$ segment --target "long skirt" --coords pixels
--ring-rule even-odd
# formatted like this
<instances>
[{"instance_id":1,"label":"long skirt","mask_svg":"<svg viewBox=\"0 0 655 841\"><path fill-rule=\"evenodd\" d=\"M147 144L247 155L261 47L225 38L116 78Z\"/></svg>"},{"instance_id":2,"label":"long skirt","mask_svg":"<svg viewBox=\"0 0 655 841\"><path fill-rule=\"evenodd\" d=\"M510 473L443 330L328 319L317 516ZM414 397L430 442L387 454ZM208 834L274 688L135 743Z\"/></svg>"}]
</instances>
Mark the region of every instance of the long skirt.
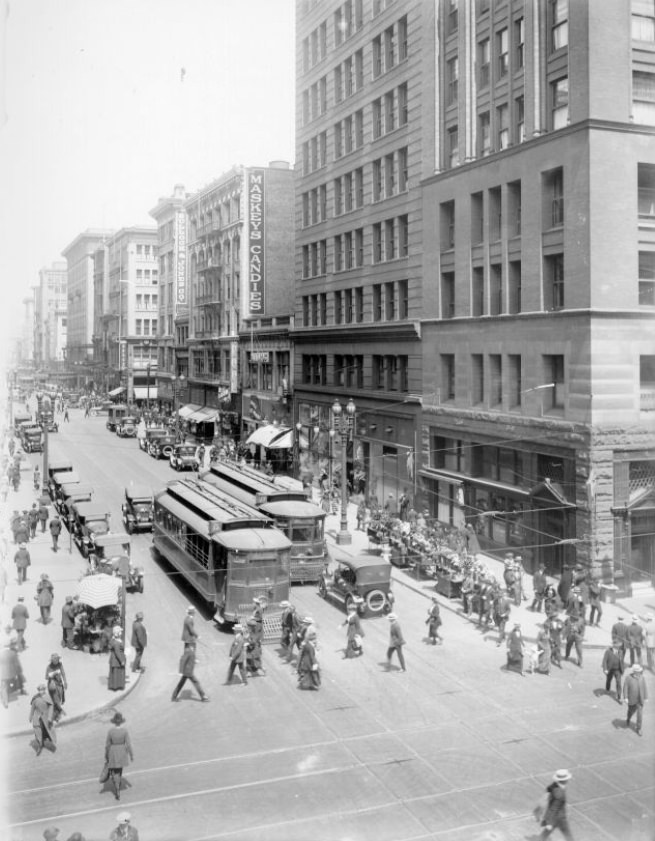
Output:
<instances>
[{"instance_id":1,"label":"long skirt","mask_svg":"<svg viewBox=\"0 0 655 841\"><path fill-rule=\"evenodd\" d=\"M108 684L108 689L113 690L123 690L125 687L125 666L111 666L109 671Z\"/></svg>"},{"instance_id":2,"label":"long skirt","mask_svg":"<svg viewBox=\"0 0 655 841\"><path fill-rule=\"evenodd\" d=\"M299 675L299 688L305 690L318 690L321 684L320 671L316 670L317 671L311 670L303 670Z\"/></svg>"}]
</instances>

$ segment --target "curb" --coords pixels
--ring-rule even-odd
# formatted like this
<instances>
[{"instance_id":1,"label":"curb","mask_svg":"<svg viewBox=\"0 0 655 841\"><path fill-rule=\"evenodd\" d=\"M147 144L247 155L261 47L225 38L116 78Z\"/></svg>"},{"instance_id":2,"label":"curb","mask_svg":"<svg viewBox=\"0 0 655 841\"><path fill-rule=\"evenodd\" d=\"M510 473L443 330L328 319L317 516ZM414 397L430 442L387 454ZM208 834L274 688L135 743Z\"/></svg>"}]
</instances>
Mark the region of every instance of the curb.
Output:
<instances>
[{"instance_id":1,"label":"curb","mask_svg":"<svg viewBox=\"0 0 655 841\"><path fill-rule=\"evenodd\" d=\"M77 722L92 714L101 712L106 709L110 709L115 707L127 697L137 686L143 673L139 672L134 681L130 680L130 686L122 691L120 695L114 697L111 703L106 703L101 705L73 715L58 723L56 727L58 732L61 728ZM3 733L3 738L16 736L29 735L33 733L33 728L29 727L27 729L13 730L9 730Z\"/></svg>"}]
</instances>

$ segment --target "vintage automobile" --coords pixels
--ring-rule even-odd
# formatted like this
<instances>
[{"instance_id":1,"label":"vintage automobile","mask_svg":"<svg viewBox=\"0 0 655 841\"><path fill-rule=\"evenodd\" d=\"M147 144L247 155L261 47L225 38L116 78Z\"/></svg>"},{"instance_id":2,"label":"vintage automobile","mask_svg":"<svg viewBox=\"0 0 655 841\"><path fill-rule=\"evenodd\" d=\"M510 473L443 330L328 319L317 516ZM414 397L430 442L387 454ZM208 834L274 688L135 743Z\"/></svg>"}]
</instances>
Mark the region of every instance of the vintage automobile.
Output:
<instances>
[{"instance_id":1,"label":"vintage automobile","mask_svg":"<svg viewBox=\"0 0 655 841\"><path fill-rule=\"evenodd\" d=\"M344 558L330 561L321 575L318 584L318 592L321 597L335 601L347 608L351 605L355 605L360 616L369 613L375 615L390 612L393 601L393 595L391 589L391 564L382 557L371 554L365 554L352 558Z\"/></svg>"},{"instance_id":2,"label":"vintage automobile","mask_svg":"<svg viewBox=\"0 0 655 841\"><path fill-rule=\"evenodd\" d=\"M67 484L79 483L81 478L77 472L73 471L64 471L54 473L49 484L50 495L57 510L62 501L61 494L61 489L62 485Z\"/></svg>"},{"instance_id":3,"label":"vintage automobile","mask_svg":"<svg viewBox=\"0 0 655 841\"><path fill-rule=\"evenodd\" d=\"M51 499L55 499L55 493L54 478L57 474L62 473L70 474L73 470L73 465L68 459L50 459L48 463L48 489ZM69 481L66 477L63 481ZM79 481L79 477L77 477L77 481Z\"/></svg>"},{"instance_id":4,"label":"vintage automobile","mask_svg":"<svg viewBox=\"0 0 655 841\"><path fill-rule=\"evenodd\" d=\"M153 494L151 489L146 486L125 487L125 500L122 505L122 517L126 530L130 534L136 531L146 530L151 531L153 527Z\"/></svg>"},{"instance_id":5,"label":"vintage automobile","mask_svg":"<svg viewBox=\"0 0 655 841\"><path fill-rule=\"evenodd\" d=\"M91 502L93 495L93 487L87 484L76 482L71 483L62 483L59 488L59 494L55 506L57 510L67 526L70 520L70 515L73 505L78 502Z\"/></svg>"},{"instance_id":6,"label":"vintage automobile","mask_svg":"<svg viewBox=\"0 0 655 841\"><path fill-rule=\"evenodd\" d=\"M129 537L123 534L109 532L105 534L97 536L94 550L89 557L91 564L97 571L124 577L126 582L126 591L144 593L144 572L142 568L133 564L131 558L131 542Z\"/></svg>"},{"instance_id":7,"label":"vintage automobile","mask_svg":"<svg viewBox=\"0 0 655 841\"><path fill-rule=\"evenodd\" d=\"M185 470L192 470L197 471L199 468L199 462L196 453L196 444L179 444L175 445L169 459L171 465L176 471Z\"/></svg>"},{"instance_id":8,"label":"vintage automobile","mask_svg":"<svg viewBox=\"0 0 655 841\"><path fill-rule=\"evenodd\" d=\"M110 515L104 506L93 502L80 502L74 504L71 509L71 526L73 539L84 558L88 557L90 553L94 551L97 537L108 533L110 528L109 521Z\"/></svg>"},{"instance_id":9,"label":"vintage automobile","mask_svg":"<svg viewBox=\"0 0 655 841\"><path fill-rule=\"evenodd\" d=\"M164 434L155 436L150 440L148 450L149 453L153 458L158 459L164 458L169 459L173 451L175 443L175 435L167 431Z\"/></svg>"},{"instance_id":10,"label":"vintage automobile","mask_svg":"<svg viewBox=\"0 0 655 841\"><path fill-rule=\"evenodd\" d=\"M137 431L137 438L140 449L150 454L152 444L160 438L165 437L169 431L162 427L150 427L141 432Z\"/></svg>"},{"instance_id":11,"label":"vintage automobile","mask_svg":"<svg viewBox=\"0 0 655 841\"><path fill-rule=\"evenodd\" d=\"M43 452L43 431L40 425L31 422L22 424L19 429L19 434L23 449L28 453L39 452Z\"/></svg>"},{"instance_id":12,"label":"vintage automobile","mask_svg":"<svg viewBox=\"0 0 655 841\"><path fill-rule=\"evenodd\" d=\"M133 415L128 415L119 420L116 426L116 433L118 437L136 437L138 420Z\"/></svg>"},{"instance_id":13,"label":"vintage automobile","mask_svg":"<svg viewBox=\"0 0 655 841\"><path fill-rule=\"evenodd\" d=\"M54 433L58 432L59 428L58 424L55 419L52 411L43 411L38 414L38 422L42 429L47 428L48 432L52 432Z\"/></svg>"},{"instance_id":14,"label":"vintage automobile","mask_svg":"<svg viewBox=\"0 0 655 841\"><path fill-rule=\"evenodd\" d=\"M27 412L21 412L15 411L13 417L14 431L16 435L19 435L19 431L22 423L32 422L32 417L31 413Z\"/></svg>"},{"instance_id":15,"label":"vintage automobile","mask_svg":"<svg viewBox=\"0 0 655 841\"><path fill-rule=\"evenodd\" d=\"M107 429L110 431L115 431L117 426L123 418L127 416L129 411L127 406L123 404L114 404L108 408L108 414L106 424Z\"/></svg>"}]
</instances>

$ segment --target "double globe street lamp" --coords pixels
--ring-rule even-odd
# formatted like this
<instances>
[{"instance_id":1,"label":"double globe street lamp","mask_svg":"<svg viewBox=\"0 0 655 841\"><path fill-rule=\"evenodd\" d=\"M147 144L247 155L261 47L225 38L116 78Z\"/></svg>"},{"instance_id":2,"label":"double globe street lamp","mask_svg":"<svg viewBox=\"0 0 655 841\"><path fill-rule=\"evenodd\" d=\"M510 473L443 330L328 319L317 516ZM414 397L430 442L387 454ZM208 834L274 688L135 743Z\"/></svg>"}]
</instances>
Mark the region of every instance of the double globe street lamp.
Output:
<instances>
[{"instance_id":1,"label":"double globe street lamp","mask_svg":"<svg viewBox=\"0 0 655 841\"><path fill-rule=\"evenodd\" d=\"M349 441L353 440L354 423L356 408L354 401L350 398L344 409L337 398L332 407L332 430L340 436L341 444L341 517L340 530L336 538L337 545L348 545L352 543L352 536L348 530L347 513L348 496L347 483L347 448Z\"/></svg>"}]
</instances>

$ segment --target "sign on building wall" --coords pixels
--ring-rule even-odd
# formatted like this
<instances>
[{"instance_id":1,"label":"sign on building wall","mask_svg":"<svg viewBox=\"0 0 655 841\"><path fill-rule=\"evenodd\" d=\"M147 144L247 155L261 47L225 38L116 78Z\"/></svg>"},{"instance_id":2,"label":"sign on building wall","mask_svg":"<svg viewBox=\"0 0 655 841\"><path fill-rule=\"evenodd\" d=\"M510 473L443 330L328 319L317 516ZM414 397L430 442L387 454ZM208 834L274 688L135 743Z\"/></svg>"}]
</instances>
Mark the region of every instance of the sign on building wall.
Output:
<instances>
[{"instance_id":1,"label":"sign on building wall","mask_svg":"<svg viewBox=\"0 0 655 841\"><path fill-rule=\"evenodd\" d=\"M249 312L254 315L262 315L265 311L265 288L264 284L265 248L264 231L265 173L263 169L250 169L248 173L248 183L247 187L248 203L248 280Z\"/></svg>"},{"instance_id":2,"label":"sign on building wall","mask_svg":"<svg viewBox=\"0 0 655 841\"><path fill-rule=\"evenodd\" d=\"M186 219L184 211L179 211L175 213L175 231L176 267L176 304L187 304L186 271Z\"/></svg>"}]
</instances>

